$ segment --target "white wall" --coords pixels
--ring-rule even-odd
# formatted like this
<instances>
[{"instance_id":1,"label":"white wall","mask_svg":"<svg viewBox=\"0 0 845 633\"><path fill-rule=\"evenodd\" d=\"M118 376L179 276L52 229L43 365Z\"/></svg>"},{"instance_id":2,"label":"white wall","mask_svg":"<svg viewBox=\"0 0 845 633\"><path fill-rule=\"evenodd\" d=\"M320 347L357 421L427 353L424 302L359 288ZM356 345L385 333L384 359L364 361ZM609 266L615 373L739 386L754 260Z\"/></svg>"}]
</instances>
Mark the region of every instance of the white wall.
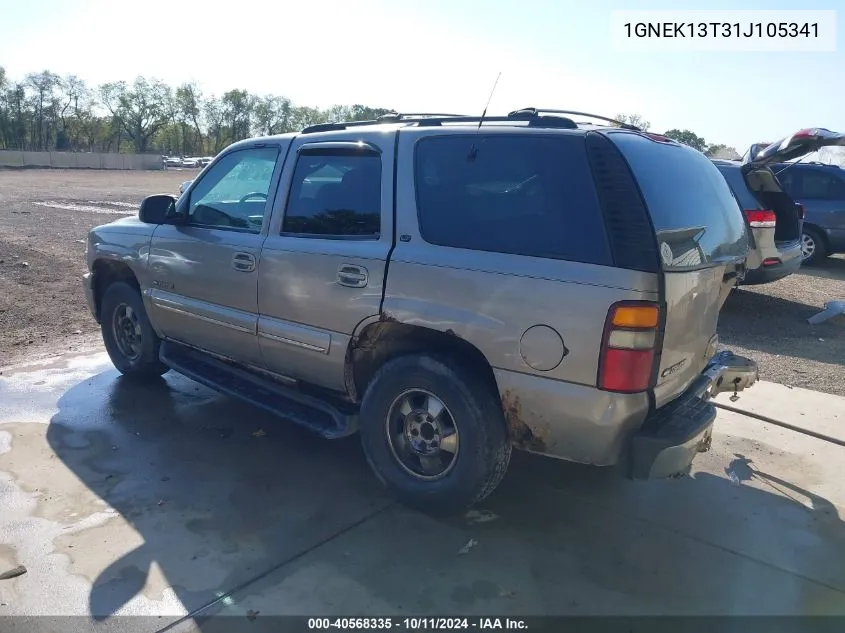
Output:
<instances>
[{"instance_id":1,"label":"white wall","mask_svg":"<svg viewBox=\"0 0 845 633\"><path fill-rule=\"evenodd\" d=\"M80 168L103 169L150 170L162 170L162 160L159 155L149 154L120 154L65 152L35 152L12 150L0 150L0 167L46 167L75 169Z\"/></svg>"}]
</instances>

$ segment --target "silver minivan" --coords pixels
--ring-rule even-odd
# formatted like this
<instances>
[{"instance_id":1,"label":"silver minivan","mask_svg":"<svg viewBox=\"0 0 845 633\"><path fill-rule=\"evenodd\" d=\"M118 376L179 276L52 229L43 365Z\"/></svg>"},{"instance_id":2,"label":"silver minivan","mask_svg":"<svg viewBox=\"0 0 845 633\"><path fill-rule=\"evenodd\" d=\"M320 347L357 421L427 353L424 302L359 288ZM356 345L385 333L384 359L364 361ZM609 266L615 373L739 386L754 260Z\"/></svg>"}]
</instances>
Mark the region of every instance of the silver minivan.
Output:
<instances>
[{"instance_id":1,"label":"silver minivan","mask_svg":"<svg viewBox=\"0 0 845 633\"><path fill-rule=\"evenodd\" d=\"M717 160L713 161L726 180L742 208L750 229L751 243L745 277L742 283L747 285L769 283L783 278L797 271L805 257L802 251L802 228L805 212L803 205L795 202L781 186L778 175L790 168L790 162L775 169L770 166L797 160L826 146L845 145L845 136L825 129L816 128L801 130L774 143L752 145L740 161Z\"/></svg>"}]
</instances>

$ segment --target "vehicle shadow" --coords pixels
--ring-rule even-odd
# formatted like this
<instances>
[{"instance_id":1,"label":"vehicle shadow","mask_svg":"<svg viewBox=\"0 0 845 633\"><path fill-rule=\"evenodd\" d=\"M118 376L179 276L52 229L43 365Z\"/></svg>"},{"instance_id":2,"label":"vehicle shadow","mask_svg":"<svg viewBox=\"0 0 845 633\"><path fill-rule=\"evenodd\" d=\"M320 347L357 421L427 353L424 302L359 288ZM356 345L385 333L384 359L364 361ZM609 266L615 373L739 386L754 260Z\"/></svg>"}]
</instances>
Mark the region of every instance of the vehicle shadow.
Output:
<instances>
[{"instance_id":1,"label":"vehicle shadow","mask_svg":"<svg viewBox=\"0 0 845 633\"><path fill-rule=\"evenodd\" d=\"M839 363L845 355L845 331L839 321L833 320L814 325L808 324L807 319L822 311L821 307L801 303L758 291L740 288L732 292L721 311L718 326L719 337L722 344L779 355L792 356L825 363Z\"/></svg>"},{"instance_id":2,"label":"vehicle shadow","mask_svg":"<svg viewBox=\"0 0 845 633\"><path fill-rule=\"evenodd\" d=\"M819 264L813 266L802 266L796 274L809 277L831 279L845 281L845 257L841 256L834 256L823 259Z\"/></svg>"},{"instance_id":3,"label":"vehicle shadow","mask_svg":"<svg viewBox=\"0 0 845 633\"><path fill-rule=\"evenodd\" d=\"M190 612L207 606L197 624L202 631L231 630L231 623L211 617L228 609L221 597L238 588L237 603L247 604L295 572L305 551L313 568L323 568L369 598L366 602L350 602L343 594L321 595L319 578L302 589L299 602L275 604L276 613L360 613L361 605L380 605L384 613L699 613L761 612L799 609L845 612L841 593L832 604L830 596L845 591L845 530L834 505L781 476L760 472L746 456L755 450L751 442L727 463L725 477L705 473L672 482L629 482L613 471L518 454L503 485L483 506L493 519L433 519L402 508L388 499L369 471L355 438L328 442L175 375L139 386L108 370L69 389L60 398L46 436L54 453L88 488L116 511L128 527L102 535L101 554L71 550L71 570L93 578L88 605L93 618L101 621L121 612L137 596L156 601L168 591ZM471 538L483 554L460 556L457 549ZM108 540L125 538L136 533L137 546ZM83 556L91 556L90 570L81 569ZM733 573L741 574L742 582L725 581ZM812 580L787 580L792 573Z\"/></svg>"},{"instance_id":4,"label":"vehicle shadow","mask_svg":"<svg viewBox=\"0 0 845 633\"><path fill-rule=\"evenodd\" d=\"M47 442L57 456L88 488L115 510L132 529L117 529L104 534L102 547L116 551L127 545L111 541L133 531L140 537L138 546L112 561L97 558L86 564L77 550L67 550L81 574L94 579L88 608L97 621L116 614L137 595L153 601L165 599L168 586L187 610L198 608L214 597L219 589L235 587L265 570L270 562L290 558L373 514L390 503L372 477L354 438L329 442L235 400L222 397L177 374L141 385L108 370L67 390L58 400L58 408L47 430Z\"/></svg>"}]
</instances>

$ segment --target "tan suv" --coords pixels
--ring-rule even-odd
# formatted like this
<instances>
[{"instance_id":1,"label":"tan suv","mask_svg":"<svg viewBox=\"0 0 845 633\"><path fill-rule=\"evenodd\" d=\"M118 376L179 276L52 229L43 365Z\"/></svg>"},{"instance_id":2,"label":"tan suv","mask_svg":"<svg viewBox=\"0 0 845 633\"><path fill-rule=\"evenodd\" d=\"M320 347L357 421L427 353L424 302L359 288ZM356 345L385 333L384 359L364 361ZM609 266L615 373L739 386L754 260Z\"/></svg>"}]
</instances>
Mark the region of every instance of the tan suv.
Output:
<instances>
[{"instance_id":1,"label":"tan suv","mask_svg":"<svg viewBox=\"0 0 845 633\"><path fill-rule=\"evenodd\" d=\"M696 453L708 448L716 410L706 399L715 392L744 389L758 378L754 361L717 351L717 315L732 286L742 277L749 240L741 211L717 168L698 151L629 126L576 123L571 112L527 109L496 117L393 115L371 122L324 124L292 134L241 141L222 151L178 199L160 194L143 200L139 216L92 229L88 241L86 295L114 364L123 374L145 378L173 369L211 387L246 400L333 439L359 431L372 470L405 502L430 511L454 511L485 498L497 485L507 469L512 446L548 456L602 466L622 464L634 478L662 477L687 471Z\"/></svg>"}]
</instances>

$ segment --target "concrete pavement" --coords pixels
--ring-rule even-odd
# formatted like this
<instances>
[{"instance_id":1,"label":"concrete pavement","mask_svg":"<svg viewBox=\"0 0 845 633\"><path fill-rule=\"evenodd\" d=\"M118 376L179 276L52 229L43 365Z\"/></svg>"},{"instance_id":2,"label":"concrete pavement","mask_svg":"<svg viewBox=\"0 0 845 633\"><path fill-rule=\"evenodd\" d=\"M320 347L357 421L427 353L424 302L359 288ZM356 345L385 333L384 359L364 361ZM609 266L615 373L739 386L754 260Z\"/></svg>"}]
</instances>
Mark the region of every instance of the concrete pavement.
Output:
<instances>
[{"instance_id":1,"label":"concrete pavement","mask_svg":"<svg viewBox=\"0 0 845 633\"><path fill-rule=\"evenodd\" d=\"M750 414L762 416L845 441L845 397L760 380L751 390L739 392L737 401L731 401L731 393L721 393L713 400L720 404L729 406Z\"/></svg>"},{"instance_id":2,"label":"concrete pavement","mask_svg":"<svg viewBox=\"0 0 845 633\"><path fill-rule=\"evenodd\" d=\"M355 438L329 443L172 373L156 383L139 387L120 378L103 353L63 357L4 371L0 383L0 571L23 564L28 573L0 583L0 615L80 615L96 627L119 627L123 614L149 615L144 631L176 623L178 629L225 630L219 622L245 621L247 615L298 614L845 614L845 476L841 447L732 413L720 412L711 452L698 457L692 477L661 482L630 482L614 472L517 454L502 487L475 514L448 520L432 519L399 506L386 497L367 468ZM190 613L202 619L179 620Z\"/></svg>"}]
</instances>

